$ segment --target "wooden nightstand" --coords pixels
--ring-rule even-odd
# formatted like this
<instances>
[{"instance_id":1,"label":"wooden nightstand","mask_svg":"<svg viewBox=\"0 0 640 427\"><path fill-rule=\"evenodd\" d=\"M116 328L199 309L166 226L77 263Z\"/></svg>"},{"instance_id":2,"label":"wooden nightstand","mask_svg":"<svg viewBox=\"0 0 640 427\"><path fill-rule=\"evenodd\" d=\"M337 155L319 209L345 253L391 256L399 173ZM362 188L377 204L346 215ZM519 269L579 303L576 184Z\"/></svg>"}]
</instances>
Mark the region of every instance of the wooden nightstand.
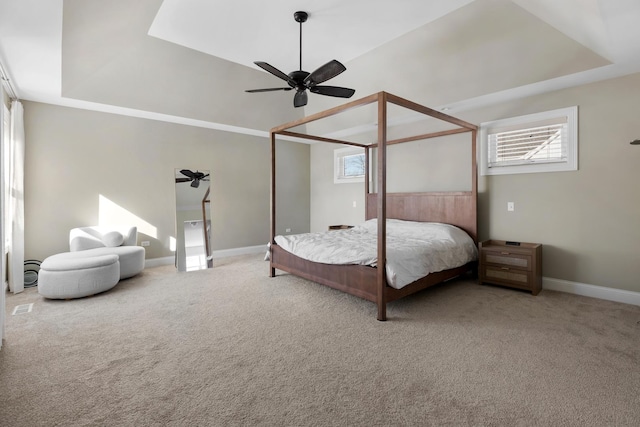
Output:
<instances>
[{"instance_id":1,"label":"wooden nightstand","mask_svg":"<svg viewBox=\"0 0 640 427\"><path fill-rule=\"evenodd\" d=\"M328 229L329 231L334 230L349 229L354 227L351 225L329 225Z\"/></svg>"},{"instance_id":2,"label":"wooden nightstand","mask_svg":"<svg viewBox=\"0 0 640 427\"><path fill-rule=\"evenodd\" d=\"M542 244L520 242L519 245L510 245L505 241L489 240L480 243L479 282L495 284L530 291L536 296L542 289Z\"/></svg>"}]
</instances>

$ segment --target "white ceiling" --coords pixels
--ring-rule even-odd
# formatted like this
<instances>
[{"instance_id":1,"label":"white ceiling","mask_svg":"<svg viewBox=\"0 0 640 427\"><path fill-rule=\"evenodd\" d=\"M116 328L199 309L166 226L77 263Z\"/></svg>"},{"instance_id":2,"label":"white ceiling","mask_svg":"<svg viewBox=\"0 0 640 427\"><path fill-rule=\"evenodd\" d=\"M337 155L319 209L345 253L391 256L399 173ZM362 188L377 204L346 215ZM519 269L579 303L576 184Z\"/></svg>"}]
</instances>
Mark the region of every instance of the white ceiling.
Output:
<instances>
[{"instance_id":1,"label":"white ceiling","mask_svg":"<svg viewBox=\"0 0 640 427\"><path fill-rule=\"evenodd\" d=\"M343 101L314 95L305 111L294 111L289 102L290 93L244 94L243 89L278 86L282 82L251 64L258 59L287 72L298 68L298 24L293 19L293 11L308 11L310 18L303 26L303 68L309 72L333 58L345 63L348 70L330 83L355 88L356 98L384 89L439 108L446 106L459 111L480 105L619 76L640 71L640 0L349 0L270 0L225 1L221 0L109 0L64 0L49 0L0 0L0 59L19 98L260 135L284 116L293 118ZM420 76L438 64L447 67L445 46L476 50L486 57L497 42L490 32L497 27L503 40L533 40L521 50L537 50L536 39L541 45L536 63L562 56L562 49L568 49L563 70L518 69L523 60L514 56L511 65L502 64L506 78L473 74L473 90L457 83L465 74L454 74L443 91ZM174 100L182 94L193 102L195 94L210 91L211 95L202 106L166 104L148 94L167 89L166 82L170 81L168 95ZM153 87L148 70L135 74L146 62L160 69L156 78L166 86ZM527 23L527 30L538 34L514 34L523 29L511 28L504 20ZM264 118L275 103L285 102L278 117ZM196 67L207 66L200 83ZM149 52L139 65L133 62ZM235 110L233 118L224 108ZM478 68L488 64L476 61ZM483 78L495 79L484 84ZM171 69L178 64L184 69Z\"/></svg>"},{"instance_id":2,"label":"white ceiling","mask_svg":"<svg viewBox=\"0 0 640 427\"><path fill-rule=\"evenodd\" d=\"M303 69L310 71L335 58L345 63L369 51L473 1L469 0L396 0L392 2L381 0L328 0L318 1L282 0L260 1L246 2L222 0L164 0L149 31L150 35L247 66L253 66L254 61L265 61L286 73L299 69L299 24L294 20L293 13L299 10L307 12L310 18L303 25Z\"/></svg>"}]
</instances>

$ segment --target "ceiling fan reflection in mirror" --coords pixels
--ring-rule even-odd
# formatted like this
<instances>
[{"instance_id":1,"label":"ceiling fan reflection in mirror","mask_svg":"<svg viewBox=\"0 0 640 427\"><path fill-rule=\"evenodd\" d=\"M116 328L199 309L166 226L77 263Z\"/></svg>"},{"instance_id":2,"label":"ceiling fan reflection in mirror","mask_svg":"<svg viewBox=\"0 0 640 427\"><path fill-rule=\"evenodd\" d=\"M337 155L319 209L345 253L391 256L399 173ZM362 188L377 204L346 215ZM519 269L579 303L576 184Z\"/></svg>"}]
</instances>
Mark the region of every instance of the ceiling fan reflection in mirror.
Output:
<instances>
[{"instance_id":1,"label":"ceiling fan reflection in mirror","mask_svg":"<svg viewBox=\"0 0 640 427\"><path fill-rule=\"evenodd\" d=\"M290 87L285 87L258 89L246 90L246 92L253 93L284 90L285 91L296 90L293 102L295 107L305 106L308 100L307 89L311 92L322 95L344 98L349 98L355 93L354 89L332 86L318 85L344 72L347 68L337 60L333 60L323 65L311 73L302 70L302 25L308 18L308 13L302 11L294 12L294 19L300 23L300 29L299 70L286 74L265 62L259 61L253 62L266 71L287 82Z\"/></svg>"},{"instance_id":2,"label":"ceiling fan reflection in mirror","mask_svg":"<svg viewBox=\"0 0 640 427\"><path fill-rule=\"evenodd\" d=\"M177 177L175 180L176 183L185 182L191 182L190 186L194 188L198 188L200 184L200 181L209 181L209 173L205 174L198 171L194 172L188 169L179 170L181 174L183 174L186 178Z\"/></svg>"}]
</instances>

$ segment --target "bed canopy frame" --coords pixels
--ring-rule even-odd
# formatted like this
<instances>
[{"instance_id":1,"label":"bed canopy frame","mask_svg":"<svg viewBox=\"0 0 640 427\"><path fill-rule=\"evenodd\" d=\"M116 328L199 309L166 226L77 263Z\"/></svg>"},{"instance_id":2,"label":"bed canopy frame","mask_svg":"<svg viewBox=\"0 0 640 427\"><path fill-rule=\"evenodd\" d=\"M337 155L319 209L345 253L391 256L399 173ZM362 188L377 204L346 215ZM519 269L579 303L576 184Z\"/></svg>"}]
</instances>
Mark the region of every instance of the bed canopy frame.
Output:
<instances>
[{"instance_id":1,"label":"bed canopy frame","mask_svg":"<svg viewBox=\"0 0 640 427\"><path fill-rule=\"evenodd\" d=\"M477 244L477 171L476 148L477 126L454 117L385 92L380 92L273 128L270 133L271 145L271 177L270 276L275 277L276 268L377 303L377 320L386 320L386 303L416 292L474 269L476 265L472 263L453 269L431 274L401 289L396 289L387 285L385 272L386 256L386 218L392 218L404 220L442 222L458 226L467 232ZM298 257L285 251L275 243L276 227L276 141L277 135L306 139L319 142L333 143L361 147L365 153L365 182L366 219L377 218L377 268L359 265L332 265L315 263ZM411 193L386 193L387 172L387 146L408 142L448 136L467 132L471 133L471 191ZM293 128L336 115L352 109L377 102L377 143L363 144L292 131ZM388 140L388 109L390 103L455 126L450 129ZM369 160L373 148L377 148L377 193L370 193Z\"/></svg>"}]
</instances>

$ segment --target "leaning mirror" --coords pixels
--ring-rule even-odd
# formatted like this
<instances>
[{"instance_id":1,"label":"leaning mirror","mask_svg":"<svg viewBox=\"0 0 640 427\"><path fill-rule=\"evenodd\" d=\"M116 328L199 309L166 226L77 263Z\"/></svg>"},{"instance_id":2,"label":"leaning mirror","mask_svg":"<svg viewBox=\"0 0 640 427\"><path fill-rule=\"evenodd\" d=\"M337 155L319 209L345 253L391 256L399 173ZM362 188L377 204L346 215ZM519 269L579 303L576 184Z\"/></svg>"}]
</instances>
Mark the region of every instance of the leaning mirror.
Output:
<instances>
[{"instance_id":1,"label":"leaning mirror","mask_svg":"<svg viewBox=\"0 0 640 427\"><path fill-rule=\"evenodd\" d=\"M176 266L179 271L194 271L212 267L211 242L210 188L210 174L208 170L183 169L175 169L176 208Z\"/></svg>"}]
</instances>

